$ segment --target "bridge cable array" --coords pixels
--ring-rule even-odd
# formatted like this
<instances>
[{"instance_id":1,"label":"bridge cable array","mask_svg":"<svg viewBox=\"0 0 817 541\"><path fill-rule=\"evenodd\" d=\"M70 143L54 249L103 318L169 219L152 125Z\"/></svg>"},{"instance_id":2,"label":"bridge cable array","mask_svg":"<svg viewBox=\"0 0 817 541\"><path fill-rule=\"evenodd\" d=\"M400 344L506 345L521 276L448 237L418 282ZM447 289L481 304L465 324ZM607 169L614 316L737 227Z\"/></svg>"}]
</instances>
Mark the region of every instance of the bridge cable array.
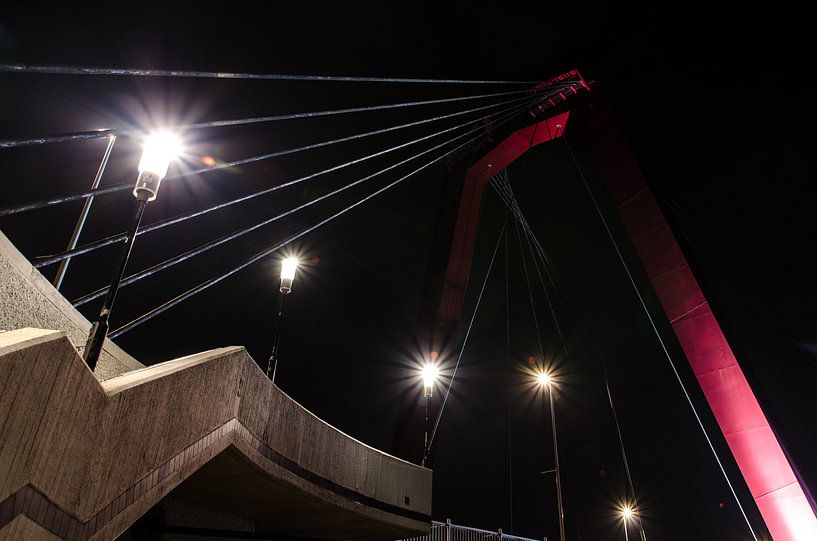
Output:
<instances>
[{"instance_id":1,"label":"bridge cable array","mask_svg":"<svg viewBox=\"0 0 817 541\"><path fill-rule=\"evenodd\" d=\"M364 183L369 180L447 145L475 131L481 130L481 126L460 135L352 182L323 195L310 200L298 206L287 210L258 223L211 241L177 256L138 272L122 280L121 286L126 286L214 248L279 220L331 197ZM147 233L175 223L240 202L257 195L251 194L246 196L199 211L185 215L183 219L175 218L147 226L141 230ZM80 306L104 295L108 286L104 286L73 301L74 306ZM111 239L124 239L124 233L98 242L93 249L99 248L116 241ZM65 253L34 265L43 266L68 257ZM462 124L420 139L426 139L461 127L467 124ZM268 194L270 189L266 189L256 194Z\"/></svg>"},{"instance_id":2,"label":"bridge cable array","mask_svg":"<svg viewBox=\"0 0 817 541\"><path fill-rule=\"evenodd\" d=\"M109 333L110 338L115 338L169 309L183 301L221 281L272 253L277 251L326 224L332 221L374 197L447 157L480 138L482 134L478 134L428 162L422 166L406 174L319 222L256 254L236 267L225 273L201 283L158 307L142 315ZM493 122L498 126L508 121L528 109L529 104L507 114L500 120Z\"/></svg>"},{"instance_id":3,"label":"bridge cable array","mask_svg":"<svg viewBox=\"0 0 817 541\"><path fill-rule=\"evenodd\" d=\"M533 232L526 220L508 179L507 170L503 170L504 175L498 175L492 180L491 184L503 200L507 207L517 217L517 236L520 232L520 222L524 224L526 241L544 294L549 308L566 361L570 362L568 347L565 339L545 282L539 269L539 263L536 256L539 252L535 249L531 239ZM595 319L592 319L593 330L596 337L598 352L602 362L603 374L608 401L616 428L620 451L633 501L633 506L638 524L642 541L646 541L646 535L640 515L637 495L632 479L629 461L627 457L617 411L613 400L602 349L595 326ZM525 255L522 249L522 240L519 236L520 253L531 305L533 318L540 350L541 359L544 359L544 353L539 325L531 286L525 261ZM552 279L552 274L548 268L548 258L541 261L552 286L556 292L556 285Z\"/></svg>"},{"instance_id":4,"label":"bridge cable array","mask_svg":"<svg viewBox=\"0 0 817 541\"><path fill-rule=\"evenodd\" d=\"M263 221L221 237L129 276L121 284L128 285L166 269L352 188L364 182L457 141L468 135L508 121L525 110L546 100L567 89L575 89L575 81L537 83L536 88L379 105L204 122L179 126L183 130L228 127L268 122L422 106L482 99L523 95L512 99L352 135L182 172L164 178L168 180L204 173L305 151L479 112L487 113L478 118L341 164L209 207L185 213L139 228L136 235L153 231L222 209L386 154L477 123L477 127L378 171ZM143 70L50 66L28 66L20 64L0 64L0 72L61 75L106 75L140 77L179 77L241 79L395 83L530 84L522 81L507 81L353 77L285 76L261 74ZM233 270L202 283L112 332L110 336L115 337L220 281L264 256L285 246L412 175L421 171L478 139L482 134L477 135L428 163L316 224L253 256ZM111 128L26 139L0 140L0 148L6 148L93 139L114 135L135 136L142 132L134 128ZM131 181L110 186L0 209L0 217L131 189ZM33 266L40 268L126 240L126 233L120 233L56 254L37 258ZM76 299L76 305L80 306L104 294L105 287Z\"/></svg>"},{"instance_id":5,"label":"bridge cable array","mask_svg":"<svg viewBox=\"0 0 817 541\"><path fill-rule=\"evenodd\" d=\"M251 163L344 142L436 121L464 114L475 112L497 106L529 100L533 97L529 95L516 100L512 100L456 113L395 126L386 129L363 133L310 145L283 150L219 164L167 176L164 180L178 179L191 175L205 173ZM132 188L132 182L123 182L107 187L93 189L78 193L59 197L55 197L0 209L0 217L48 207L54 205L117 192L126 191ZM534 96L540 95L534 92ZM548 97L554 94L550 93Z\"/></svg>"},{"instance_id":6,"label":"bridge cable array","mask_svg":"<svg viewBox=\"0 0 817 541\"><path fill-rule=\"evenodd\" d=\"M553 273L548 269L555 268L552 262L533 232L518 203L510 186L506 171L505 174L496 176L491 183L492 186L515 217L518 237L520 226L525 233L525 241L528 245L532 258L532 262L542 287L566 360L571 361L566 341L550 295L539 267L540 261L544 268L553 289L557 290L556 284L553 278ZM522 260L526 278L528 282L528 274L524 253L522 253ZM544 351L540 337L539 343L540 355L544 359ZM530 301L533 308L534 302L531 293ZM534 320L539 321L536 317L534 308ZM528 283L529 292L531 292L529 281ZM523 239L519 238L520 246ZM540 328L537 321L536 328Z\"/></svg>"},{"instance_id":7,"label":"bridge cable array","mask_svg":"<svg viewBox=\"0 0 817 541\"><path fill-rule=\"evenodd\" d=\"M221 203L202 209L189 212L159 221L142 227L137 231L137 235L150 232L225 208L240 203L273 193L279 190L290 187L315 178L347 168L438 136L488 119L492 116L513 110L514 106L498 111L410 141L403 143L303 176ZM52 255L39 257L34 266L38 268L53 264L68 258L93 251L125 239L127 233L123 232L99 240L77 248ZM280 152L231 162L218 168L238 166L254 161L283 155L289 151ZM129 183L120 185L124 189L129 189L133 186ZM180 178L186 175L178 174L166 178ZM516 100L499 104L513 103L518 105ZM216 170L211 168L206 171Z\"/></svg>"},{"instance_id":8,"label":"bridge cable array","mask_svg":"<svg viewBox=\"0 0 817 541\"><path fill-rule=\"evenodd\" d=\"M301 119L308 119L348 114L397 109L483 99L522 94L532 94L532 90L525 89L512 91L407 102L307 112L282 114L267 116L219 120L174 126L175 131L189 131L202 129L232 127ZM9 148L90 140L107 137L113 135L120 137L141 137L145 131L139 128L108 128L102 129L21 139L0 140L0 149ZM557 89L564 89L566 86L558 86Z\"/></svg>"}]
</instances>

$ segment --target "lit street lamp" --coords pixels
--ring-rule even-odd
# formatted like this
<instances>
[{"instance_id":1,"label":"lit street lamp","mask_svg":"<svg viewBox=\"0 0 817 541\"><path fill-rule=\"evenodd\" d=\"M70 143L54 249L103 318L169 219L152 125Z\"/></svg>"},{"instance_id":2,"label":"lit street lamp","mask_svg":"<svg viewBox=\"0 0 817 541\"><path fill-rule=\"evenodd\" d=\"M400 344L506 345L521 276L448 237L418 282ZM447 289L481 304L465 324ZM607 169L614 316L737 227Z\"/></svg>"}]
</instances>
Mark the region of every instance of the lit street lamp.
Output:
<instances>
[{"instance_id":1,"label":"lit street lamp","mask_svg":"<svg viewBox=\"0 0 817 541\"><path fill-rule=\"evenodd\" d=\"M625 535L625 541L629 541L628 530L628 522L634 517L634 513L633 508L628 504L626 504L621 507L619 511L623 522Z\"/></svg>"},{"instance_id":2,"label":"lit street lamp","mask_svg":"<svg viewBox=\"0 0 817 541\"><path fill-rule=\"evenodd\" d=\"M428 458L429 416L429 401L433 394L433 388L439 373L438 367L431 363L426 363L421 370L421 375L423 380L423 384L425 404L425 421L424 444L421 465L425 466Z\"/></svg>"},{"instance_id":3,"label":"lit street lamp","mask_svg":"<svg viewBox=\"0 0 817 541\"><path fill-rule=\"evenodd\" d=\"M118 261L101 310L90 331L83 354L84 359L92 371L95 369L109 328L109 318L135 239L147 203L156 199L161 181L166 175L170 163L180 152L180 141L175 135L168 133L156 133L145 138L141 157L138 167L139 174L133 193L136 199L131 225L126 237L121 255Z\"/></svg>"},{"instance_id":4,"label":"lit street lamp","mask_svg":"<svg viewBox=\"0 0 817 541\"><path fill-rule=\"evenodd\" d=\"M267 376L274 382L275 378L280 339L282 330L285 304L285 300L288 294L291 293L294 278L299 263L297 258L292 257L283 260L281 265L280 302L276 328L271 355L268 361L267 368Z\"/></svg>"},{"instance_id":5,"label":"lit street lamp","mask_svg":"<svg viewBox=\"0 0 817 541\"><path fill-rule=\"evenodd\" d=\"M536 374L536 379L537 383L542 389L547 391L549 402L551 418L551 427L555 461L555 467L557 494L560 535L560 541L565 541L564 512L563 507L559 457L555 413L553 395L554 380L550 372L542 370Z\"/></svg>"}]
</instances>

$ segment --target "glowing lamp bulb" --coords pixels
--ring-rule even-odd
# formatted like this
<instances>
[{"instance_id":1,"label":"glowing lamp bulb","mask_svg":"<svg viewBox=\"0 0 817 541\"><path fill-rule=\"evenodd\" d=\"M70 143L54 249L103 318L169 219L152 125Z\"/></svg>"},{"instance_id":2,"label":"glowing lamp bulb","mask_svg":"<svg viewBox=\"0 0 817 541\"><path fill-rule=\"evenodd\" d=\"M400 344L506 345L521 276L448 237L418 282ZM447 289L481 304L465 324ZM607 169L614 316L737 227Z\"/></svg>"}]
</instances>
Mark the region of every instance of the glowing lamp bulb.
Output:
<instances>
[{"instance_id":1,"label":"glowing lamp bulb","mask_svg":"<svg viewBox=\"0 0 817 541\"><path fill-rule=\"evenodd\" d=\"M181 144L179 139L175 134L161 132L145 137L141 158L138 166L139 176L133 194L138 198L143 198L149 201L156 199L161 181L166 176L170 162L177 157L181 150Z\"/></svg>"},{"instance_id":2,"label":"glowing lamp bulb","mask_svg":"<svg viewBox=\"0 0 817 541\"><path fill-rule=\"evenodd\" d=\"M438 368L434 364L428 363L422 367L421 373L423 381L424 391L425 397L431 397L432 395L434 384L439 374Z\"/></svg>"},{"instance_id":3,"label":"glowing lamp bulb","mask_svg":"<svg viewBox=\"0 0 817 541\"><path fill-rule=\"evenodd\" d=\"M537 373L536 377L537 383L541 386L545 387L549 387L553 382L552 378L549 373L543 371L538 373Z\"/></svg>"},{"instance_id":4,"label":"glowing lamp bulb","mask_svg":"<svg viewBox=\"0 0 817 541\"><path fill-rule=\"evenodd\" d=\"M625 505L620 509L621 516L624 521L628 521L633 518L634 514L634 512L631 506L627 505Z\"/></svg>"},{"instance_id":5,"label":"glowing lamp bulb","mask_svg":"<svg viewBox=\"0 0 817 541\"><path fill-rule=\"evenodd\" d=\"M180 151L180 142L178 137L170 133L162 132L147 136L144 141L143 150L138 169L140 173L148 172L157 176L161 179L166 176L170 162L177 157Z\"/></svg>"},{"instance_id":6,"label":"glowing lamp bulb","mask_svg":"<svg viewBox=\"0 0 817 541\"><path fill-rule=\"evenodd\" d=\"M292 284L299 262L297 258L292 257L284 260L281 266L281 282L280 291L286 294L291 292Z\"/></svg>"}]
</instances>

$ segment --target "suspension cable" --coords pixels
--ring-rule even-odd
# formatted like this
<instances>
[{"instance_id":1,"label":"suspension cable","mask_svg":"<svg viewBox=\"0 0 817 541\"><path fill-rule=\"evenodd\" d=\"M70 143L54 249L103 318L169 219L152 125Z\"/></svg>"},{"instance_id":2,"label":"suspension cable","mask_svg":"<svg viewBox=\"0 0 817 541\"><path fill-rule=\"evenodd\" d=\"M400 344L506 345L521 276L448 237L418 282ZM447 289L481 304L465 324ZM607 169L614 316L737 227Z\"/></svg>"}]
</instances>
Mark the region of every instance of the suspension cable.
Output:
<instances>
[{"instance_id":1,"label":"suspension cable","mask_svg":"<svg viewBox=\"0 0 817 541\"><path fill-rule=\"evenodd\" d=\"M513 507L513 460L511 398L511 372L512 372L510 346L511 342L510 317L509 243L507 228L504 232L505 255L505 289L506 311L506 393L508 436L508 471L509 493L509 528L511 532L515 531L513 527L514 510Z\"/></svg>"},{"instance_id":2,"label":"suspension cable","mask_svg":"<svg viewBox=\"0 0 817 541\"><path fill-rule=\"evenodd\" d=\"M646 535L640 513L638 500L624 443L620 422L613 398L606 361L598 331L595 316L591 310L590 315L599 358L601 364L606 392L613 417L622 458L624 464L627 480L633 500L634 513L639 526L641 537L641 541L646 541Z\"/></svg>"},{"instance_id":3,"label":"suspension cable","mask_svg":"<svg viewBox=\"0 0 817 541\"><path fill-rule=\"evenodd\" d=\"M539 321L531 287L527 265L518 220L515 223L520 252L521 259L528 293L538 345L539 351L539 358L543 364L545 361L545 357L542 338L541 335Z\"/></svg>"},{"instance_id":4,"label":"suspension cable","mask_svg":"<svg viewBox=\"0 0 817 541\"><path fill-rule=\"evenodd\" d=\"M591 311L592 324L599 357L601 363L608 401L612 412L621 453L630 490L633 497L633 503L640 532L641 541L646 541L646 534L639 511L637 495L635 490L629 463L624 444L620 423L613 399L605 360L596 326L595 318ZM499 192L502 188L500 195L508 206L513 208L514 215L517 220L517 232L519 236L519 228L518 221L523 219L527 223L511 187L506 175L497 179L495 189ZM552 316L566 355L568 355L566 344L563 337L541 273L536 260L536 254L531 243L532 230L529 226L525 229L528 244L539 279L548 301ZM543 259L543 264L553 286L555 285L547 268L546 261ZM524 253L522 253L523 266L525 270L526 282L528 276L526 267ZM533 299L531 295L531 303L533 307ZM521 236L519 240L521 250ZM534 321L536 316L534 307ZM541 350L541 336L539 338ZM530 293L530 283L528 287ZM499 182L500 178L503 182Z\"/></svg>"},{"instance_id":5,"label":"suspension cable","mask_svg":"<svg viewBox=\"0 0 817 541\"><path fill-rule=\"evenodd\" d=\"M404 143L313 173L221 203L202 209L182 214L156 222L139 229L137 235L149 232L218 210L271 193L279 190L365 161L400 149L489 118L494 116L503 114L514 107L509 107L474 120L470 120L450 128ZM34 268L40 268L74 256L86 253L123 240L126 235L122 232L85 245L81 247L42 258L34 264ZM538 100L548 98L540 96L532 99L531 103Z\"/></svg>"},{"instance_id":6,"label":"suspension cable","mask_svg":"<svg viewBox=\"0 0 817 541\"><path fill-rule=\"evenodd\" d=\"M758 538L741 503L709 435L674 362L640 291L608 223L587 178L576 157L566 137L563 136L565 146L603 225L609 239L628 278L634 292L678 383L699 427L728 487L732 494L753 538L757 541Z\"/></svg>"},{"instance_id":7,"label":"suspension cable","mask_svg":"<svg viewBox=\"0 0 817 541\"><path fill-rule=\"evenodd\" d=\"M476 317L488 280L490 276L499 246L500 246L507 223L507 214L494 248L492 256L473 311L467 329L462 345L459 352L451 378L449 382L439 411L437 415L431 435L429 439L428 448L431 449L443 414L454 382Z\"/></svg>"},{"instance_id":8,"label":"suspension cable","mask_svg":"<svg viewBox=\"0 0 817 541\"><path fill-rule=\"evenodd\" d=\"M200 174L246 164L329 145L348 141L359 138L413 126L459 115L444 115L413 123L395 126L382 130L376 130L355 136L349 136L310 145L283 150L219 164L166 176L165 180L180 178L195 174ZM79 200L89 197L94 197L131 189L133 182L125 182L102 188L97 188L74 194L49 198L10 207L0 208L0 217L43 208L50 206ZM459 114L465 114L521 101L541 96L539 93L534 96L527 96L461 112Z\"/></svg>"},{"instance_id":9,"label":"suspension cable","mask_svg":"<svg viewBox=\"0 0 817 541\"><path fill-rule=\"evenodd\" d=\"M482 134L478 134L423 165L339 211L310 227L256 254L236 267L227 272L203 282L152 310L140 316L110 333L109 337L113 339L160 314L187 299L251 265L263 258L339 217L405 180L458 151L482 136ZM518 112L513 112L497 124L497 126L512 119L525 109L521 108Z\"/></svg>"},{"instance_id":10,"label":"suspension cable","mask_svg":"<svg viewBox=\"0 0 817 541\"><path fill-rule=\"evenodd\" d=\"M91 75L114 76L149 77L207 78L220 79L238 79L292 81L351 82L382 83L472 84L544 84L540 81L486 80L385 77L304 75L198 71L143 69L67 66L36 66L19 63L0 63L0 72L59 75L78 75L86 76Z\"/></svg>"},{"instance_id":11,"label":"suspension cable","mask_svg":"<svg viewBox=\"0 0 817 541\"><path fill-rule=\"evenodd\" d=\"M293 208L278 214L261 222L226 235L132 275L122 280L120 287L126 286L161 271L208 251L213 248L235 239L333 196L359 185L373 178L443 147L484 128L484 126L479 126L387 167L381 169L373 173ZM107 285L75 300L73 304L77 307L104 295L107 290Z\"/></svg>"},{"instance_id":12,"label":"suspension cable","mask_svg":"<svg viewBox=\"0 0 817 541\"><path fill-rule=\"evenodd\" d=\"M532 90L524 89L503 92L397 103L308 112L290 113L267 116L219 120L188 124L167 128L171 131L178 132L202 129L230 127L290 120L314 118L338 115L422 106L506 96L536 92ZM0 140L0 149L37 145L89 140L106 137L110 135L123 136L137 136L143 134L144 130L136 128L106 128L102 129L20 139ZM559 89L564 89L570 85L561 85Z\"/></svg>"},{"instance_id":13,"label":"suspension cable","mask_svg":"<svg viewBox=\"0 0 817 541\"><path fill-rule=\"evenodd\" d=\"M502 193L497 190L505 205L506 212L514 214L514 224L516 228L516 236L519 243L519 253L522 258L522 267L525 277L525 283L528 289L528 297L530 301L531 312L533 315L533 325L536 330L536 338L538 339L539 351L539 357L544 363L545 355L545 350L539 330L539 318L536 313L536 304L533 300L533 291L530 285L530 281L528 273L528 266L525 260L525 254L522 242L522 237L519 231L519 219L515 214L515 209L508 205ZM490 181L496 191L495 181L498 184L501 180L503 184L507 181L508 175L507 171L504 169Z\"/></svg>"},{"instance_id":14,"label":"suspension cable","mask_svg":"<svg viewBox=\"0 0 817 541\"><path fill-rule=\"evenodd\" d=\"M528 246L536 272L543 290L556 331L562 346L566 361L570 363L570 356L568 346L556 313L555 308L541 272L537 258L537 252L542 261L542 265L555 293L557 290L556 284L548 267L552 263L533 232L522 211L517 199L511 190L510 184L506 183L504 190L500 195L505 203L514 209L514 216L523 222L523 228ZM498 191L497 185L492 184ZM535 250L537 244L539 249Z\"/></svg>"},{"instance_id":15,"label":"suspension cable","mask_svg":"<svg viewBox=\"0 0 817 541\"><path fill-rule=\"evenodd\" d=\"M513 192L508 183L508 190L499 184L494 184L494 189L501 189L505 191L499 193L505 203L512 206L514 215L520 222L528 238L533 245L547 272L552 285L556 288L555 282L548 268L553 268L556 273L555 267L553 263L536 236L523 213Z\"/></svg>"}]
</instances>

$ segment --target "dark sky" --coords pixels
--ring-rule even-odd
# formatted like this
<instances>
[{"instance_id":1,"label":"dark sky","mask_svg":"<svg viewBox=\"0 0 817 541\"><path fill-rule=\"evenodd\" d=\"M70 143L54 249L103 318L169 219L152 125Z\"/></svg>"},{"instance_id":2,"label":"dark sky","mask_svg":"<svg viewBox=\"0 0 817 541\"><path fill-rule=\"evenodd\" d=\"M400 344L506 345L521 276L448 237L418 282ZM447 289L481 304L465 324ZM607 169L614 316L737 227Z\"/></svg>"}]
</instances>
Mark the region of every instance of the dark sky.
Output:
<instances>
[{"instance_id":1,"label":"dark sky","mask_svg":"<svg viewBox=\"0 0 817 541\"><path fill-rule=\"evenodd\" d=\"M578 67L597 89L575 106L608 109L615 115L677 235L775 429L812 487L817 485L817 434L810 420L817 404L815 304L815 117L808 63L799 61L809 44L796 11L714 13L710 5L655 6L648 11L590 4L519 6L460 1L441 3L390 3L353 7L346 3L82 3L5 2L0 10L0 55L3 60L40 64L350 75L455 77L538 80ZM558 358L565 378L558 400L569 540L622 538L611 508L627 493L618 445L603 385L597 339L603 350L650 539L748 539L748 534L619 266L566 151L561 144L541 147L509 168L523 207L560 274L556 307L573 355L564 360L540 290L534 290L547 358ZM390 452L400 398L420 394L410 365L425 352L416 330L426 315L427 285L445 266L441 253L464 164L449 171L439 166L298 242L297 250L308 262L289 301L278 382L284 390L328 422L371 445ZM558 536L552 478L539 474L553 463L542 398L532 395L521 369L538 348L514 229L510 229L507 254L511 331L510 400L506 354L505 245L501 245L435 448L435 518L535 537ZM1 75L0 133L6 138L129 125L148 126L460 95L482 88ZM277 261L270 257L123 336L118 343L146 364L222 345L241 344L259 361L269 354L277 295ZM146 223L234 197L429 133L421 129L168 183L146 213ZM302 202L394 162L395 156L345 170L242 206L139 238L129 270L138 270ZM191 155L235 159L452 111L445 107L196 132L186 141ZM361 189L218 249L210 254L122 290L114 312L114 328L370 191ZM4 205L84 190L92 177L105 144L98 141L3 151ZM72 204L1 220L0 226L29 258L64 249L80 205ZM504 216L496 196L486 195L465 314L470 314ZM63 290L70 300L107 283L117 250L106 249L73 261ZM97 200L82 240L90 241L125 229L130 199L121 194ZM132 179L138 149L127 140L119 140L103 184ZM726 459L750 518L763 531L745 488ZM697 404L706 411L691 374L684 370ZM99 305L88 304L82 311L91 319Z\"/></svg>"}]
</instances>

